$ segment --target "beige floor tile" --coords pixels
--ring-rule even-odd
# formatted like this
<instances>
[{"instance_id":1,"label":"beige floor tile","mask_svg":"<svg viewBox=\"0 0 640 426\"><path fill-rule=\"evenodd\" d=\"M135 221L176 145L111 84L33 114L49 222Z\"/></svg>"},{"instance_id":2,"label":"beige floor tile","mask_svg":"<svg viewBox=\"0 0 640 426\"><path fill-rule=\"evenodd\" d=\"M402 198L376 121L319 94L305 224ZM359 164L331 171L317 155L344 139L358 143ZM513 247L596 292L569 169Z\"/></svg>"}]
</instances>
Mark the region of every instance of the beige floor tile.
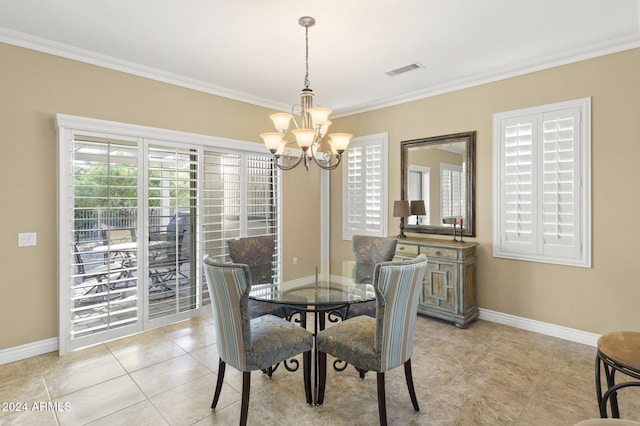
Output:
<instances>
[{"instance_id":1,"label":"beige floor tile","mask_svg":"<svg viewBox=\"0 0 640 426\"><path fill-rule=\"evenodd\" d=\"M58 422L54 411L34 411L30 408L24 411L19 411L0 413L0 426L50 426L57 426Z\"/></svg>"},{"instance_id":2,"label":"beige floor tile","mask_svg":"<svg viewBox=\"0 0 640 426\"><path fill-rule=\"evenodd\" d=\"M218 371L219 362L219 358L216 346L215 344L203 347L190 352L190 355L214 372Z\"/></svg>"},{"instance_id":3,"label":"beige floor tile","mask_svg":"<svg viewBox=\"0 0 640 426\"><path fill-rule=\"evenodd\" d=\"M144 399L144 401L123 409L114 413L87 424L91 426L105 426L124 425L147 426L155 426L170 425L150 401Z\"/></svg>"},{"instance_id":4,"label":"beige floor tile","mask_svg":"<svg viewBox=\"0 0 640 426\"><path fill-rule=\"evenodd\" d=\"M160 340L133 346L117 351L113 353L117 359L128 372L132 372L158 363L185 354L185 351L171 341Z\"/></svg>"},{"instance_id":5,"label":"beige floor tile","mask_svg":"<svg viewBox=\"0 0 640 426\"><path fill-rule=\"evenodd\" d=\"M94 358L98 358L110 355L110 352L106 345L101 344L67 353L61 357L58 352L52 352L36 357L42 369L45 370L62 368L77 363L83 363Z\"/></svg>"},{"instance_id":6,"label":"beige floor tile","mask_svg":"<svg viewBox=\"0 0 640 426\"><path fill-rule=\"evenodd\" d=\"M67 404L69 408L67 411L57 413L61 425L82 425L117 412L125 408L145 400L146 398L139 388L130 377L125 375L93 386L88 387L54 400L62 404Z\"/></svg>"},{"instance_id":7,"label":"beige floor tile","mask_svg":"<svg viewBox=\"0 0 640 426\"><path fill-rule=\"evenodd\" d=\"M90 359L84 361L77 360L72 363L51 364L48 368L43 369L43 373L50 395L53 399L126 374L126 372L112 354Z\"/></svg>"},{"instance_id":8,"label":"beige floor tile","mask_svg":"<svg viewBox=\"0 0 640 426\"><path fill-rule=\"evenodd\" d=\"M41 373L40 366L36 357L32 357L27 359L0 365L0 383L12 379L27 379L39 376Z\"/></svg>"},{"instance_id":9,"label":"beige floor tile","mask_svg":"<svg viewBox=\"0 0 640 426\"><path fill-rule=\"evenodd\" d=\"M188 383L151 398L153 403L171 425L190 425L209 416L212 411L210 407L214 392L217 376L211 373L194 380ZM222 390L217 408L221 410L239 400L239 393L231 388L227 387Z\"/></svg>"},{"instance_id":10,"label":"beige floor tile","mask_svg":"<svg viewBox=\"0 0 640 426\"><path fill-rule=\"evenodd\" d=\"M598 416L595 394L595 348L478 319L466 329L419 316L416 323L412 368L420 412L414 412L409 398L402 366L386 373L387 410L390 425L474 426L478 425L569 426L580 420ZM18 412L0 412L0 424L53 425L61 424L84 425L130 424L141 425L238 425L243 374L228 365L218 408L210 410L218 369L218 360L212 316L209 312L203 316L71 353L61 357L54 353L0 366L0 402L15 398L32 402L69 403L70 411ZM280 366L271 379L259 371L252 372L249 412L249 425L333 425L369 425L378 423L376 375L370 372L362 380L352 366L341 372L334 371L329 357L325 405L313 407L306 403L301 370L291 373ZM640 387L621 390L619 397L621 414L626 418L640 420Z\"/></svg>"},{"instance_id":11,"label":"beige floor tile","mask_svg":"<svg viewBox=\"0 0 640 426\"><path fill-rule=\"evenodd\" d=\"M215 343L215 333L214 326L208 323L201 323L198 327L194 327L187 332L182 333L174 338L174 343L176 344L186 351L191 351L199 349Z\"/></svg>"},{"instance_id":12,"label":"beige floor tile","mask_svg":"<svg viewBox=\"0 0 640 426\"><path fill-rule=\"evenodd\" d=\"M157 395L211 373L207 367L197 361L188 354L179 356L133 372L131 376L149 398L150 397Z\"/></svg>"},{"instance_id":13,"label":"beige floor tile","mask_svg":"<svg viewBox=\"0 0 640 426\"><path fill-rule=\"evenodd\" d=\"M5 403L31 402L48 401L49 397L48 390L36 357L7 364L0 366L0 402ZM0 407L0 417L10 412L9 407Z\"/></svg>"}]
</instances>

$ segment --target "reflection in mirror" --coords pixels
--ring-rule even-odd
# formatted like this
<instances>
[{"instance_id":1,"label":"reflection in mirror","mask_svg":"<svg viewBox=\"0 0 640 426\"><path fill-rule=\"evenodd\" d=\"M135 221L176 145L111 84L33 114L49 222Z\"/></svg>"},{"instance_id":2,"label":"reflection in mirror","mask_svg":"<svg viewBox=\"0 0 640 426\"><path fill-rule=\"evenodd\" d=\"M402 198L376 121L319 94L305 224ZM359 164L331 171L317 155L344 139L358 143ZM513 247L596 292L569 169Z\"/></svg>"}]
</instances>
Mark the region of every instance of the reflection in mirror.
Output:
<instances>
[{"instance_id":1,"label":"reflection in mirror","mask_svg":"<svg viewBox=\"0 0 640 426\"><path fill-rule=\"evenodd\" d=\"M462 133L405 141L401 141L402 186L401 191L402 199L411 201L424 200L425 209L423 215L412 211L412 216L407 218L405 228L407 232L442 234L452 234L452 225L444 221L449 218L455 218L458 225L463 224L463 236L475 236L474 204L475 176L475 132Z\"/></svg>"}]
</instances>

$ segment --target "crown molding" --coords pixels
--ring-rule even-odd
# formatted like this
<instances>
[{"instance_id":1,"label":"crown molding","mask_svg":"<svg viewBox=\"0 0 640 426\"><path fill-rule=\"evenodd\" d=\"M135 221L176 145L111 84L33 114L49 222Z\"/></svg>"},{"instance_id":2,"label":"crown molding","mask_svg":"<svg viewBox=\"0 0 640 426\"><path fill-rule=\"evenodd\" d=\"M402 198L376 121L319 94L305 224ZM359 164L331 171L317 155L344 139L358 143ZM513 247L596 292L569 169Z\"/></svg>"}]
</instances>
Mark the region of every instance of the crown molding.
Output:
<instances>
[{"instance_id":1,"label":"crown molding","mask_svg":"<svg viewBox=\"0 0 640 426\"><path fill-rule=\"evenodd\" d=\"M406 103L476 86L568 64L640 47L640 31L631 35L613 39L586 47L566 51L556 55L540 58L536 61L516 67L507 67L483 74L456 80L399 95L379 99L354 106L334 110L333 117L339 118ZM207 83L203 81L189 78L113 57L100 54L61 43L0 27L0 42L54 55L166 83L271 109L285 111L289 109L290 105L285 104Z\"/></svg>"},{"instance_id":2,"label":"crown molding","mask_svg":"<svg viewBox=\"0 0 640 426\"><path fill-rule=\"evenodd\" d=\"M200 80L192 79L158 69L141 65L136 63L78 48L65 44L0 27L0 42L25 48L114 70L154 80L206 93L276 110L287 110L291 106L271 101L245 93L210 84Z\"/></svg>"},{"instance_id":3,"label":"crown molding","mask_svg":"<svg viewBox=\"0 0 640 426\"><path fill-rule=\"evenodd\" d=\"M587 47L566 51L561 54L540 58L536 61L516 67L507 67L483 74L455 80L438 85L430 86L423 89L396 96L376 100L351 108L344 108L334 112L333 117L338 118L371 111L406 103L485 84L565 65L640 47L640 32L633 35L614 39Z\"/></svg>"}]
</instances>

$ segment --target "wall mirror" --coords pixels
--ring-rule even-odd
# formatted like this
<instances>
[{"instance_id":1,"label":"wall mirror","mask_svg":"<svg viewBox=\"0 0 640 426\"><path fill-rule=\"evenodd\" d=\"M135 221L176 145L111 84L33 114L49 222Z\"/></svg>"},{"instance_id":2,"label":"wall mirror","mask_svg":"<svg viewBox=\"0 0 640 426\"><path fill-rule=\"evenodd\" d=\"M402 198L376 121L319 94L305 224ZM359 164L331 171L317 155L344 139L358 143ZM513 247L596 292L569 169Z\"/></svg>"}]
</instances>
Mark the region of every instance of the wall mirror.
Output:
<instances>
[{"instance_id":1,"label":"wall mirror","mask_svg":"<svg viewBox=\"0 0 640 426\"><path fill-rule=\"evenodd\" d=\"M401 142L401 199L406 200L424 200L426 214L406 217L404 228L406 232L438 234L452 234L452 224L446 223L455 218L460 231L459 223L463 222L463 236L475 237L475 147L476 131L468 132L411 140Z\"/></svg>"}]
</instances>

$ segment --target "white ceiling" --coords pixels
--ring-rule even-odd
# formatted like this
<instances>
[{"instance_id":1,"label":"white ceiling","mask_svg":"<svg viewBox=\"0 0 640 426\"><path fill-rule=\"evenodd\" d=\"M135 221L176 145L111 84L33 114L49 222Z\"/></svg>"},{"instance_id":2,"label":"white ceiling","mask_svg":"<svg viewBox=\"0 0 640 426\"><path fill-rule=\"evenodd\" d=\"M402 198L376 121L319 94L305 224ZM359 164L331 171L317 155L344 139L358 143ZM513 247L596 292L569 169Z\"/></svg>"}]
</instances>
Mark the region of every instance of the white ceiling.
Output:
<instances>
[{"instance_id":1,"label":"white ceiling","mask_svg":"<svg viewBox=\"0 0 640 426\"><path fill-rule=\"evenodd\" d=\"M304 29L298 25L298 17L312 15L318 23L309 30L309 76L317 105L334 108L334 117L382 107L499 79L640 46L640 0L211 0L0 0L0 41L55 54L285 111L299 101L299 91L303 88L305 69L305 48ZM418 61L424 68L393 77L386 76L386 72Z\"/></svg>"}]
</instances>

